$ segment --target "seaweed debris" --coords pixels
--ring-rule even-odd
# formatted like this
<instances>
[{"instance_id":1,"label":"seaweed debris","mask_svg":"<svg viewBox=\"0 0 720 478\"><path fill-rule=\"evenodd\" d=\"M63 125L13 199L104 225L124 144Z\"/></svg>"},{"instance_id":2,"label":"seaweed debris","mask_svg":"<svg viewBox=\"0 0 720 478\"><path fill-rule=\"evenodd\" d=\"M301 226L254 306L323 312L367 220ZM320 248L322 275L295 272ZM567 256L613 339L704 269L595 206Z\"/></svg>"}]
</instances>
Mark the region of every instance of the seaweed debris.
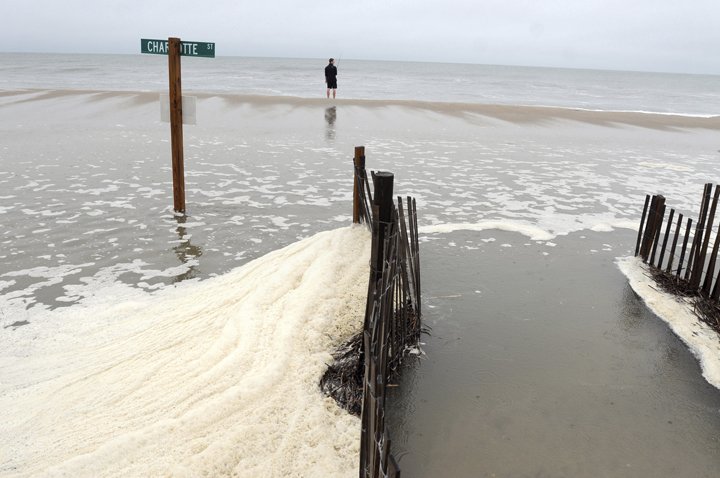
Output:
<instances>
[{"instance_id":1,"label":"seaweed debris","mask_svg":"<svg viewBox=\"0 0 720 478\"><path fill-rule=\"evenodd\" d=\"M649 268L653 278L660 288L664 291L674 295L687 298L693 307L695 315L720 335L720 305L717 301L706 296L699 289L690 286L689 282L670 273L654 268Z\"/></svg>"},{"instance_id":2,"label":"seaweed debris","mask_svg":"<svg viewBox=\"0 0 720 478\"><path fill-rule=\"evenodd\" d=\"M362 409L364 369L363 333L359 332L340 347L333 354L334 362L328 366L320 381L320 387L323 392L334 399L340 407L352 414L359 417Z\"/></svg>"},{"instance_id":3,"label":"seaweed debris","mask_svg":"<svg viewBox=\"0 0 720 478\"><path fill-rule=\"evenodd\" d=\"M362 411L365 362L363 346L363 333L359 332L338 348L332 355L334 360L328 367L321 379L319 385L321 390L325 395L333 398L339 406L351 414L359 417ZM402 352L393 358L388 365L388 378L390 386L399 379L404 358L411 357L420 358L423 353L420 349L420 338L422 334L430 335L430 328L422 325L419 333L408 332L405 343L414 345L405 347ZM412 320L416 320L415 313L410 313Z\"/></svg>"}]
</instances>

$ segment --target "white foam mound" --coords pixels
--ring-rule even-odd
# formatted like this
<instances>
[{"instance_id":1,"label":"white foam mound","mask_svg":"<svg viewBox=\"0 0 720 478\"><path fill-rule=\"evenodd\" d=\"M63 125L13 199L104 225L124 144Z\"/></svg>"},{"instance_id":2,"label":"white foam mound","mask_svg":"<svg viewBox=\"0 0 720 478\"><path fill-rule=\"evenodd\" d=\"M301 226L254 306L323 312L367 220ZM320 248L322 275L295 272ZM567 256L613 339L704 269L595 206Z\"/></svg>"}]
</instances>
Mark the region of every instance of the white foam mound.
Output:
<instances>
[{"instance_id":1,"label":"white foam mound","mask_svg":"<svg viewBox=\"0 0 720 478\"><path fill-rule=\"evenodd\" d=\"M668 324L676 335L687 345L700 362L704 379L717 388L720 388L720 337L694 314L690 305L672 295L658 290L646 267L639 258L631 257L619 258L617 262L620 269L628 279L632 288L644 301L651 310Z\"/></svg>"},{"instance_id":2,"label":"white foam mound","mask_svg":"<svg viewBox=\"0 0 720 478\"><path fill-rule=\"evenodd\" d=\"M360 423L319 393L318 382L334 346L361 328L367 282L371 239L365 228L355 227L321 233L270 254L222 276L118 301L109 296L99 303L97 293L89 303L28 316L29 326L1 329L0 382L0 476L166 476L315 477L356 476Z\"/></svg>"}]
</instances>

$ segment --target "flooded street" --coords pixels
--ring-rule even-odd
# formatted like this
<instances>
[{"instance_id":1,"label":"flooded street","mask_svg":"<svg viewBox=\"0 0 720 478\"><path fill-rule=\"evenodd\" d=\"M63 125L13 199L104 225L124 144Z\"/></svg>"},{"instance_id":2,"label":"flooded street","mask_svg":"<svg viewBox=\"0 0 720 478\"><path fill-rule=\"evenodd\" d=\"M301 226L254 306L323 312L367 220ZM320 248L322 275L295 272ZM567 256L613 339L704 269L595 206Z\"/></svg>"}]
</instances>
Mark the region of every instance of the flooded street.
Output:
<instances>
[{"instance_id":1,"label":"flooded street","mask_svg":"<svg viewBox=\"0 0 720 478\"><path fill-rule=\"evenodd\" d=\"M550 255L518 234L497 232L460 232L437 236L422 246L426 324L432 326L432 334L424 339L425 358L409 369L396 392L393 413L394 446L404 472L413 477L458 476L536 477L633 477L715 476L720 462L720 392L702 378L697 360L660 319L646 309L614 262L615 257L634 252L635 234L624 229L611 233L576 233L557 239ZM478 249L455 248L448 254L447 241Z\"/></svg>"}]
</instances>

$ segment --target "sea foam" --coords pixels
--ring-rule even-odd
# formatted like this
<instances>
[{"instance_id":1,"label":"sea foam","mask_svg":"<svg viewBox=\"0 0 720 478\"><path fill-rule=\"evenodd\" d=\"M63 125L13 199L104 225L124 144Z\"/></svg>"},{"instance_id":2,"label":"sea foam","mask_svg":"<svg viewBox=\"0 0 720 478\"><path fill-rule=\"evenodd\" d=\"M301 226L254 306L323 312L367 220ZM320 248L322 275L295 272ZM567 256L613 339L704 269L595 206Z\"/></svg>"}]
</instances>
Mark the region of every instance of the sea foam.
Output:
<instances>
[{"instance_id":1,"label":"sea foam","mask_svg":"<svg viewBox=\"0 0 720 478\"><path fill-rule=\"evenodd\" d=\"M699 319L693 312L692 306L686 302L670 294L658 290L645 265L638 258L632 257L619 258L617 262L620 269L628 279L632 288L643 300L652 311L668 324L675 334L685 343L700 362L704 379L717 388L720 388L720 338L717 333Z\"/></svg>"},{"instance_id":2,"label":"sea foam","mask_svg":"<svg viewBox=\"0 0 720 478\"><path fill-rule=\"evenodd\" d=\"M356 472L360 421L338 408L332 400L322 396L317 384L334 346L361 328L368 270L370 239L365 228L349 227L318 234L271 253L219 277L187 283L150 293L118 284L91 295L69 308L29 310L26 326L0 328L3 346L0 355L0 474L16 476L353 476Z\"/></svg>"}]
</instances>

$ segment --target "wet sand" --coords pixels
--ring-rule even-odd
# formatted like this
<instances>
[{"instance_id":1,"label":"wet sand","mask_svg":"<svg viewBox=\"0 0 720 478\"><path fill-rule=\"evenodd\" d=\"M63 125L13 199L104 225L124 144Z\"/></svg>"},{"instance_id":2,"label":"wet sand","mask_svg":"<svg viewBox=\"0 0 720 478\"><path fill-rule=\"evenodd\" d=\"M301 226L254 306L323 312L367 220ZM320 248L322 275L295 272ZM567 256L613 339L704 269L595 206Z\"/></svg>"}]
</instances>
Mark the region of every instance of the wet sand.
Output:
<instances>
[{"instance_id":1,"label":"wet sand","mask_svg":"<svg viewBox=\"0 0 720 478\"><path fill-rule=\"evenodd\" d=\"M553 120L564 120L606 126L634 126L664 130L680 128L720 130L720 115L696 116L636 112L632 111L601 111L573 108L569 108L440 102L432 102L416 100L327 99L323 98L314 99L285 96L259 96L185 91L184 94L203 100L217 98L232 106L247 105L253 107L285 107L313 109L330 105L341 107L355 106L370 109L397 107L464 117L475 115L520 124L541 123ZM12 104L69 97L88 96L95 101L117 98L131 99L131 104L139 105L156 102L158 93L152 92L144 92L76 90L28 90L0 91L0 97L7 97L3 103ZM217 112L210 112L207 118L215 117Z\"/></svg>"}]
</instances>

